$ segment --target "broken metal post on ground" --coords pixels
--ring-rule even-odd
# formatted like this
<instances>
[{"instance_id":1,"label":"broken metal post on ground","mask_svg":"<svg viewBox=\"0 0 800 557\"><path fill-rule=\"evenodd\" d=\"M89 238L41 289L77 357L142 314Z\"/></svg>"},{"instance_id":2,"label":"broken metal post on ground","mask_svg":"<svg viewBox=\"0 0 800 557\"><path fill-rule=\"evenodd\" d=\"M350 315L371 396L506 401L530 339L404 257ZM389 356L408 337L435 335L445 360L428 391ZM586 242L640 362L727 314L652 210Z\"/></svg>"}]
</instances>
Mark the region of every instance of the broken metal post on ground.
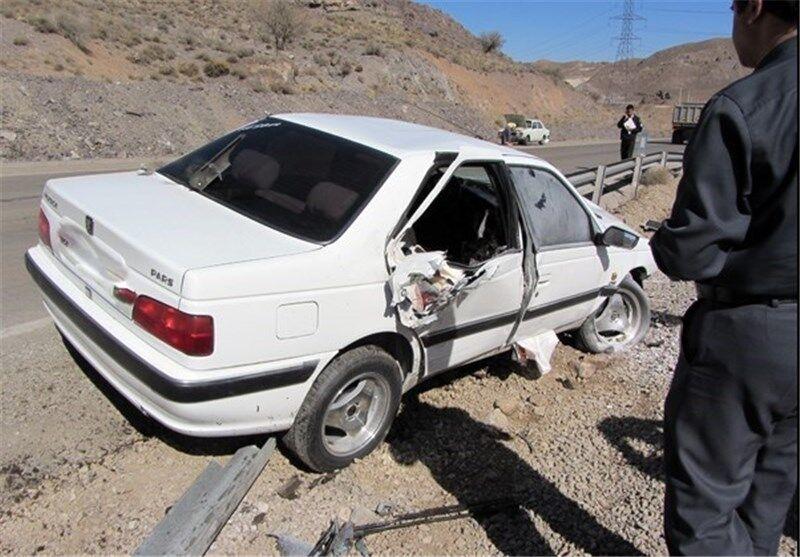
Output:
<instances>
[{"instance_id":1,"label":"broken metal post on ground","mask_svg":"<svg viewBox=\"0 0 800 557\"><path fill-rule=\"evenodd\" d=\"M275 438L270 438L261 449L253 445L239 448L224 468L212 461L136 550L135 555L201 555L205 553L224 526L263 469L275 448Z\"/></svg>"},{"instance_id":2,"label":"broken metal post on ground","mask_svg":"<svg viewBox=\"0 0 800 557\"><path fill-rule=\"evenodd\" d=\"M488 514L494 514L512 508L520 507L521 501L517 498L501 498L481 502L438 507L402 515L389 521L355 526L350 522L341 523L334 519L329 528L325 530L311 552L309 556L336 556L345 555L354 545L358 547L359 542L366 536L382 532L437 522L447 521ZM363 554L365 549L362 542L359 552Z\"/></svg>"},{"instance_id":3,"label":"broken metal post on ground","mask_svg":"<svg viewBox=\"0 0 800 557\"><path fill-rule=\"evenodd\" d=\"M592 197L592 201L596 204L600 205L600 200L602 196L604 187L606 167L605 165L599 165L596 171L596 175L594 189Z\"/></svg>"}]
</instances>

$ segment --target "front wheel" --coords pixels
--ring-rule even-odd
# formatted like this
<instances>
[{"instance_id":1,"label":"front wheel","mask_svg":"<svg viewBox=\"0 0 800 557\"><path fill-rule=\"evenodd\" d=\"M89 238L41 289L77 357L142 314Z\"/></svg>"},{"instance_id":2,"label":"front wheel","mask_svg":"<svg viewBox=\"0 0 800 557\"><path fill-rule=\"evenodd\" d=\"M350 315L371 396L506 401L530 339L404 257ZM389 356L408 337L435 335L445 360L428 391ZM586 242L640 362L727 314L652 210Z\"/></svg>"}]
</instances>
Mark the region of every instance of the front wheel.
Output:
<instances>
[{"instance_id":1,"label":"front wheel","mask_svg":"<svg viewBox=\"0 0 800 557\"><path fill-rule=\"evenodd\" d=\"M550 142L549 136L544 136L539 142L540 145L544 145Z\"/></svg>"},{"instance_id":2,"label":"front wheel","mask_svg":"<svg viewBox=\"0 0 800 557\"><path fill-rule=\"evenodd\" d=\"M284 437L284 442L293 453L310 468L319 472L330 471L347 466L356 459L367 455L383 440L397 412L402 392L400 364L389 354L377 346L362 346L341 354L330 363L314 382L299 411L292 427Z\"/></svg>"},{"instance_id":3,"label":"front wheel","mask_svg":"<svg viewBox=\"0 0 800 557\"><path fill-rule=\"evenodd\" d=\"M588 318L577 331L577 338L586 350L594 353L617 352L626 350L640 342L644 337L649 329L650 317L650 304L646 294L629 274L619 285L617 291L607 298L596 312Z\"/></svg>"}]
</instances>

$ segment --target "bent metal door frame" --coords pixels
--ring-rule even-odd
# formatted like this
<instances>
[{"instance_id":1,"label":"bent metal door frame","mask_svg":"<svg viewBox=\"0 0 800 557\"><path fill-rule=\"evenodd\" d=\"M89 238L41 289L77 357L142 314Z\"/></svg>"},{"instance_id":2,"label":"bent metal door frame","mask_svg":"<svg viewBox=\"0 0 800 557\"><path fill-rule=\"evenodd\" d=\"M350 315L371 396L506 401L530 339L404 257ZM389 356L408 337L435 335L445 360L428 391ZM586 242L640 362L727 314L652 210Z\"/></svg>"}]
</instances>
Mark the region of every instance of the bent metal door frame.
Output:
<instances>
[{"instance_id":1,"label":"bent metal door frame","mask_svg":"<svg viewBox=\"0 0 800 557\"><path fill-rule=\"evenodd\" d=\"M495 169L494 175L506 210L504 225L515 246L491 259L500 262L496 275L472 291L467 292L461 301L444 309L439 319L427 330L418 335L425 355L427 375L464 363L504 347L506 339L518 320L524 282L523 261L524 255L519 246L521 226L517 206L505 168L505 161L500 157L489 157L462 151L453 161L434 187L389 243L389 254L394 253L394 243L401 238L428 209L450 180L457 169L465 165L492 165ZM516 298L510 307L501 307L493 313L485 312L485 317L479 317L474 313L482 313L477 309L504 305ZM518 292L504 293L509 285L514 285ZM394 267L390 258L390 270Z\"/></svg>"}]
</instances>

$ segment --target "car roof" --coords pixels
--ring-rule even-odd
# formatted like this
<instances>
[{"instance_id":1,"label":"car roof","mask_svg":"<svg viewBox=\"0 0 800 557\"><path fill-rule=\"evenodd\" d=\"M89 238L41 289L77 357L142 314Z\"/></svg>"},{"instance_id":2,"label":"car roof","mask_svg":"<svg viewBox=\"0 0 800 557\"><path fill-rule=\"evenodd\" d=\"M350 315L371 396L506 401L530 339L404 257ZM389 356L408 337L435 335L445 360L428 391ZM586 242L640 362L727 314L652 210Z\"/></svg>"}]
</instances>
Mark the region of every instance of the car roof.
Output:
<instances>
[{"instance_id":1,"label":"car roof","mask_svg":"<svg viewBox=\"0 0 800 557\"><path fill-rule=\"evenodd\" d=\"M379 150L400 158L423 152L450 151L457 152L465 148L487 156L508 156L538 158L514 149L472 137L435 128L392 119L362 116L319 113L287 113L271 115L272 117L295 123L348 139Z\"/></svg>"}]
</instances>

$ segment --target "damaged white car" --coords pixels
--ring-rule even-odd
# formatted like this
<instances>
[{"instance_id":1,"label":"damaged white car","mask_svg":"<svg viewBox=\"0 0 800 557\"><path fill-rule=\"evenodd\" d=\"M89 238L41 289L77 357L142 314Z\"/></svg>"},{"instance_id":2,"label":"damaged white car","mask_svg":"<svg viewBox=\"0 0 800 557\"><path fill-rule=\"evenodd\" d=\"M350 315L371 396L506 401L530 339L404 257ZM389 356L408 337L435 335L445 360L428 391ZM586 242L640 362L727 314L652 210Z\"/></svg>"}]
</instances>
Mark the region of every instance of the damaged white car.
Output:
<instances>
[{"instance_id":1,"label":"damaged white car","mask_svg":"<svg viewBox=\"0 0 800 557\"><path fill-rule=\"evenodd\" d=\"M284 441L311 469L331 471L369 453L384 437L396 413L402 393L443 370L505 351L546 371L557 334L568 331L591 352L625 349L643 338L649 323L649 305L640 283L655 268L645 240L598 207L581 198L556 169L536 157L468 137L403 122L364 117L311 114L271 115L228 134L153 172L133 172L54 179L45 184L39 219L40 243L26 253L27 267L42 291L47 308L64 337L114 387L142 411L172 429L195 436L220 436L289 430Z\"/></svg>"}]
</instances>

